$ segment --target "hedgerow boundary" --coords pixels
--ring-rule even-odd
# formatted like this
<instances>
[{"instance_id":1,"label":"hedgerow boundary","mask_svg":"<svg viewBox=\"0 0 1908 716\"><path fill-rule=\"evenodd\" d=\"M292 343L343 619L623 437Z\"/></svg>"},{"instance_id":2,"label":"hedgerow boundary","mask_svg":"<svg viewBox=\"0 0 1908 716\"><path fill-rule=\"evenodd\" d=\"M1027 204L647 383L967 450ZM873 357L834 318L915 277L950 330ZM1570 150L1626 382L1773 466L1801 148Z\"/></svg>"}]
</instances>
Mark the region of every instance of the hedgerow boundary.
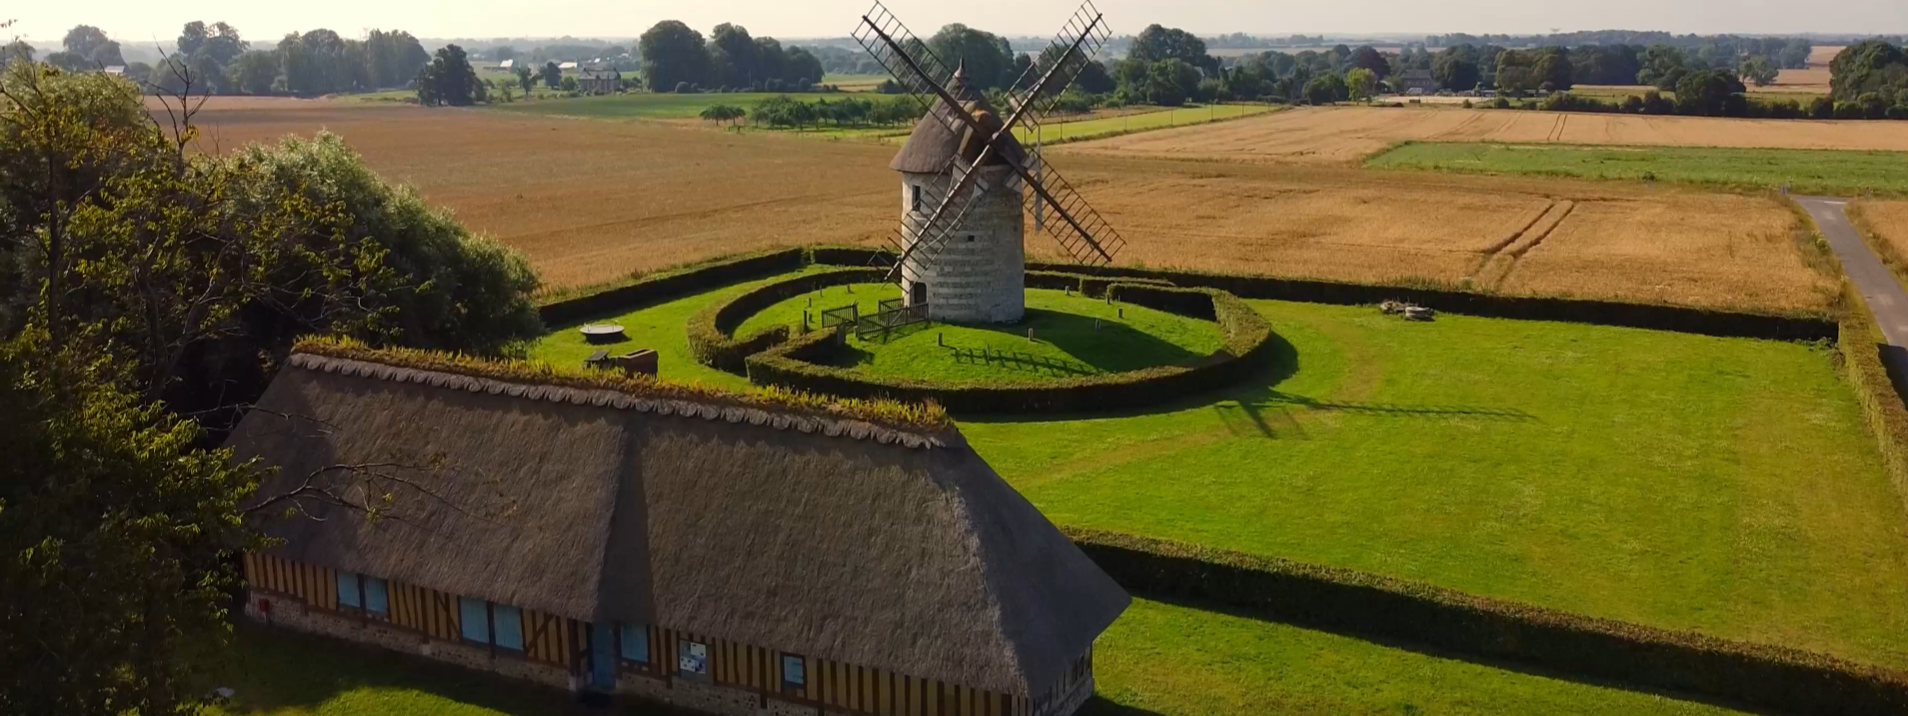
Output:
<instances>
[{"instance_id":1,"label":"hedgerow boundary","mask_svg":"<svg viewBox=\"0 0 1908 716\"><path fill-rule=\"evenodd\" d=\"M1850 287L1846 290L1847 314L1841 322L1837 344L1842 367L1860 405L1868 428L1878 444L1886 470L1904 509L1908 511L1908 408L1897 389L1908 376L1891 375L1881 353L1892 349L1881 336L1880 331L1859 292ZM1903 356L1900 364L1908 364L1908 356Z\"/></svg>"},{"instance_id":2,"label":"hedgerow boundary","mask_svg":"<svg viewBox=\"0 0 1908 716\"><path fill-rule=\"evenodd\" d=\"M1118 584L1136 594L1218 605L1267 620L1371 639L1406 641L1478 657L1514 661L1564 673L1707 696L1758 707L1810 714L1875 714L1908 712L1908 672L1851 662L1823 654L1577 615L1373 574L1104 531L1062 527L1063 531Z\"/></svg>"},{"instance_id":3,"label":"hedgerow boundary","mask_svg":"<svg viewBox=\"0 0 1908 716\"><path fill-rule=\"evenodd\" d=\"M687 328L687 340L694 358L700 363L727 372L745 376L747 357L770 349L789 340L790 327L785 325L770 326L743 338L733 334L749 317L785 300L829 286L880 281L885 271L874 268L855 268L804 275L753 289L729 300L712 303L690 319Z\"/></svg>"},{"instance_id":4,"label":"hedgerow boundary","mask_svg":"<svg viewBox=\"0 0 1908 716\"><path fill-rule=\"evenodd\" d=\"M1242 298L1347 305L1370 305L1392 300L1414 303L1445 312L1483 317L1567 322L1630 327L1715 336L1787 340L1834 340L1839 332L1835 319L1825 316L1788 316L1714 310L1654 304L1543 297L1510 296L1403 286L1388 286L1171 269L1151 269L1028 262L1028 272L1071 273L1111 279L1154 279L1185 287L1216 288ZM883 260L892 261L892 254L862 247L817 247L810 250L814 263L845 265L880 265Z\"/></svg>"},{"instance_id":5,"label":"hedgerow boundary","mask_svg":"<svg viewBox=\"0 0 1908 716\"><path fill-rule=\"evenodd\" d=\"M871 376L852 370L826 365L840 342L835 332L816 331L784 342L745 358L747 376L753 384L846 397L931 402L956 413L1076 413L1151 407L1233 384L1272 366L1277 344L1269 323L1241 299L1219 290L1116 283L1106 288L1116 300L1218 323L1226 342L1216 353L1188 363L1101 375L1062 378L1022 385L946 383ZM1030 275L1030 282L1057 282L1053 274Z\"/></svg>"}]
</instances>

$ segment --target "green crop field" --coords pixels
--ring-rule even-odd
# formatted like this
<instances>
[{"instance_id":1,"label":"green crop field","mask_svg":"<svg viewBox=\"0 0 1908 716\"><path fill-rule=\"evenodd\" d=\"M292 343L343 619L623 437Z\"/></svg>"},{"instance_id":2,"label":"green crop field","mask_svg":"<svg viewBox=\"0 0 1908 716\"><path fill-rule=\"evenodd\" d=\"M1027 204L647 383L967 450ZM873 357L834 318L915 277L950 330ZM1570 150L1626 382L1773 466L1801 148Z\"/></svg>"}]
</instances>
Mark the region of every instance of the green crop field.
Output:
<instances>
[{"instance_id":1,"label":"green crop field","mask_svg":"<svg viewBox=\"0 0 1908 716\"><path fill-rule=\"evenodd\" d=\"M1483 143L1408 143L1367 159L1367 168L1429 170L1497 174L1522 174L1624 180L1654 180L1734 187L1775 187L1788 184L1797 192L1831 194L1857 193L1867 190L1908 194L1908 152L1677 147L1534 145Z\"/></svg>"},{"instance_id":2,"label":"green crop field","mask_svg":"<svg viewBox=\"0 0 1908 716\"><path fill-rule=\"evenodd\" d=\"M1412 652L1349 638L1170 604L1139 600L1095 644L1095 668L1099 695L1081 712L1083 716L1224 716L1306 712L1358 714L1398 713L1721 714L1734 712L1658 696L1572 682ZM211 708L211 716L503 716L609 714L660 716L665 709L633 707L608 710L573 705L565 694L487 674L338 641L246 625L237 630L237 647L218 683L237 692L231 703Z\"/></svg>"},{"instance_id":3,"label":"green crop field","mask_svg":"<svg viewBox=\"0 0 1908 716\"><path fill-rule=\"evenodd\" d=\"M1138 306L1118 306L1061 291L1031 290L1027 292L1028 318L1019 326L969 327L939 324L883 342L848 339L853 368L873 376L908 377L949 383L968 382L1011 384L1124 371L1186 362L1212 353L1224 345L1220 329L1214 322L1190 319ZM783 302L749 319L737 333L742 336L773 325L800 325L805 310L811 313L809 325L818 326L819 311L855 303L865 315L876 312L879 299L900 297L899 289L891 284L858 284L834 287Z\"/></svg>"},{"instance_id":4,"label":"green crop field","mask_svg":"<svg viewBox=\"0 0 1908 716\"><path fill-rule=\"evenodd\" d=\"M1253 301L1287 343L1284 369L1251 384L1154 411L1063 420L965 418L960 429L989 462L1056 524L1101 528L1376 572L1591 615L1816 650L1899 668L1908 661L1908 524L1851 392L1837 375L1832 349L1813 345L1572 324L1445 316L1429 324L1398 322L1369 308ZM664 378L742 387L746 381L687 360L686 320L733 286L622 316L636 344L661 348ZM571 330L561 330L535 349L538 356L570 362L588 352Z\"/></svg>"}]
</instances>

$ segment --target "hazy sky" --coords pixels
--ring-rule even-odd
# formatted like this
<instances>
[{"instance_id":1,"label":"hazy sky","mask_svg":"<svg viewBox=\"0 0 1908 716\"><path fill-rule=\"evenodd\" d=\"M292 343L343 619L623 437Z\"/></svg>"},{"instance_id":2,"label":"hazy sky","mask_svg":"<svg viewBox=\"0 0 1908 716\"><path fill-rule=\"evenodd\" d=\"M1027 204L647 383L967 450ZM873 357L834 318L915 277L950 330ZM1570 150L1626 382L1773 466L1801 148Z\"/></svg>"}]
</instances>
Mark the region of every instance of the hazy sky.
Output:
<instances>
[{"instance_id":1,"label":"hazy sky","mask_svg":"<svg viewBox=\"0 0 1908 716\"><path fill-rule=\"evenodd\" d=\"M194 19L230 22L250 40L274 41L287 32L325 27L351 37L373 28L407 30L420 37L630 37L662 19L679 19L704 32L724 21L740 23L758 36L813 37L846 35L871 0L223 0L171 3L142 0L68 1L26 0L0 9L0 20L15 19L12 35L55 41L76 23L94 24L122 42L175 38L182 23ZM1350 0L1269 2L1242 0L1096 0L1117 33L1131 34L1154 22L1209 35L1237 31L1259 34L1492 32L1517 33L1621 28L1704 33L1790 33L1799 32L1908 33L1908 0L1599 0L1592 2L1549 2L1526 0ZM956 21L1003 34L1048 36L1077 5L1077 0L890 0L887 6L918 34L925 35L943 24Z\"/></svg>"}]
</instances>

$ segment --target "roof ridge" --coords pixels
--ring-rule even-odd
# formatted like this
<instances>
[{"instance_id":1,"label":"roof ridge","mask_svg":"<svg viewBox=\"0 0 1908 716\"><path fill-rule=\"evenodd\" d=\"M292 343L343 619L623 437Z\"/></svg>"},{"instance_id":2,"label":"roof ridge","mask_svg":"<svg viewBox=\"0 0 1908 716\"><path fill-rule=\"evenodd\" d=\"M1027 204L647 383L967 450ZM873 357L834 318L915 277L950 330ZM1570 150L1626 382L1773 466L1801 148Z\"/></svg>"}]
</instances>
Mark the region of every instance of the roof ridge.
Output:
<instances>
[{"instance_id":1,"label":"roof ridge","mask_svg":"<svg viewBox=\"0 0 1908 716\"><path fill-rule=\"evenodd\" d=\"M869 421L775 410L759 406L726 404L673 397L644 396L609 388L588 388L507 380L435 369L407 367L380 362L298 351L290 357L287 366L317 372L370 378L382 381L423 384L438 388L502 395L529 400L589 405L668 416L673 415L710 421L721 419L734 424L747 423L751 425L921 449L943 448L949 445L938 436L876 424Z\"/></svg>"}]
</instances>

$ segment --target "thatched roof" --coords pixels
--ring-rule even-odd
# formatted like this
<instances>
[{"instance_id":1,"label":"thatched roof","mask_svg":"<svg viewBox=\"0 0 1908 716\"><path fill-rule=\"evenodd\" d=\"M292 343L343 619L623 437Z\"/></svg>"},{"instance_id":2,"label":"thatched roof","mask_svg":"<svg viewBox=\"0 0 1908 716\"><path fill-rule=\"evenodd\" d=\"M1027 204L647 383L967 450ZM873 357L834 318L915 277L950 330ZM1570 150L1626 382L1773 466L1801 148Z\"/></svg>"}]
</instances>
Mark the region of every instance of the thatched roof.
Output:
<instances>
[{"instance_id":1,"label":"thatched roof","mask_svg":"<svg viewBox=\"0 0 1908 716\"><path fill-rule=\"evenodd\" d=\"M954 434L911 440L887 428L764 411L754 416L725 408L560 387L531 385L299 353L229 440L242 457L257 456L282 469L259 494L283 493L316 469L343 463L401 463L393 472L430 490L400 489L385 518L368 521L358 512L312 504L311 515L271 520L266 530L286 540L283 557L592 621L619 620L663 625L766 647L1002 692L1028 694L1051 683L1129 603L1126 595Z\"/></svg>"},{"instance_id":2,"label":"thatched roof","mask_svg":"<svg viewBox=\"0 0 1908 716\"><path fill-rule=\"evenodd\" d=\"M949 158L958 155L969 164L979 156L989 137L1003 125L1003 121L989 105L981 92L969 85L962 64L950 80L950 93L962 103L961 111L973 116L987 132L978 133L962 120L954 107L937 98L930 100L936 104L918 123L891 163L891 170L910 173L940 173L946 169ZM1026 153L1010 132L992 156L987 165L1026 164Z\"/></svg>"}]
</instances>

